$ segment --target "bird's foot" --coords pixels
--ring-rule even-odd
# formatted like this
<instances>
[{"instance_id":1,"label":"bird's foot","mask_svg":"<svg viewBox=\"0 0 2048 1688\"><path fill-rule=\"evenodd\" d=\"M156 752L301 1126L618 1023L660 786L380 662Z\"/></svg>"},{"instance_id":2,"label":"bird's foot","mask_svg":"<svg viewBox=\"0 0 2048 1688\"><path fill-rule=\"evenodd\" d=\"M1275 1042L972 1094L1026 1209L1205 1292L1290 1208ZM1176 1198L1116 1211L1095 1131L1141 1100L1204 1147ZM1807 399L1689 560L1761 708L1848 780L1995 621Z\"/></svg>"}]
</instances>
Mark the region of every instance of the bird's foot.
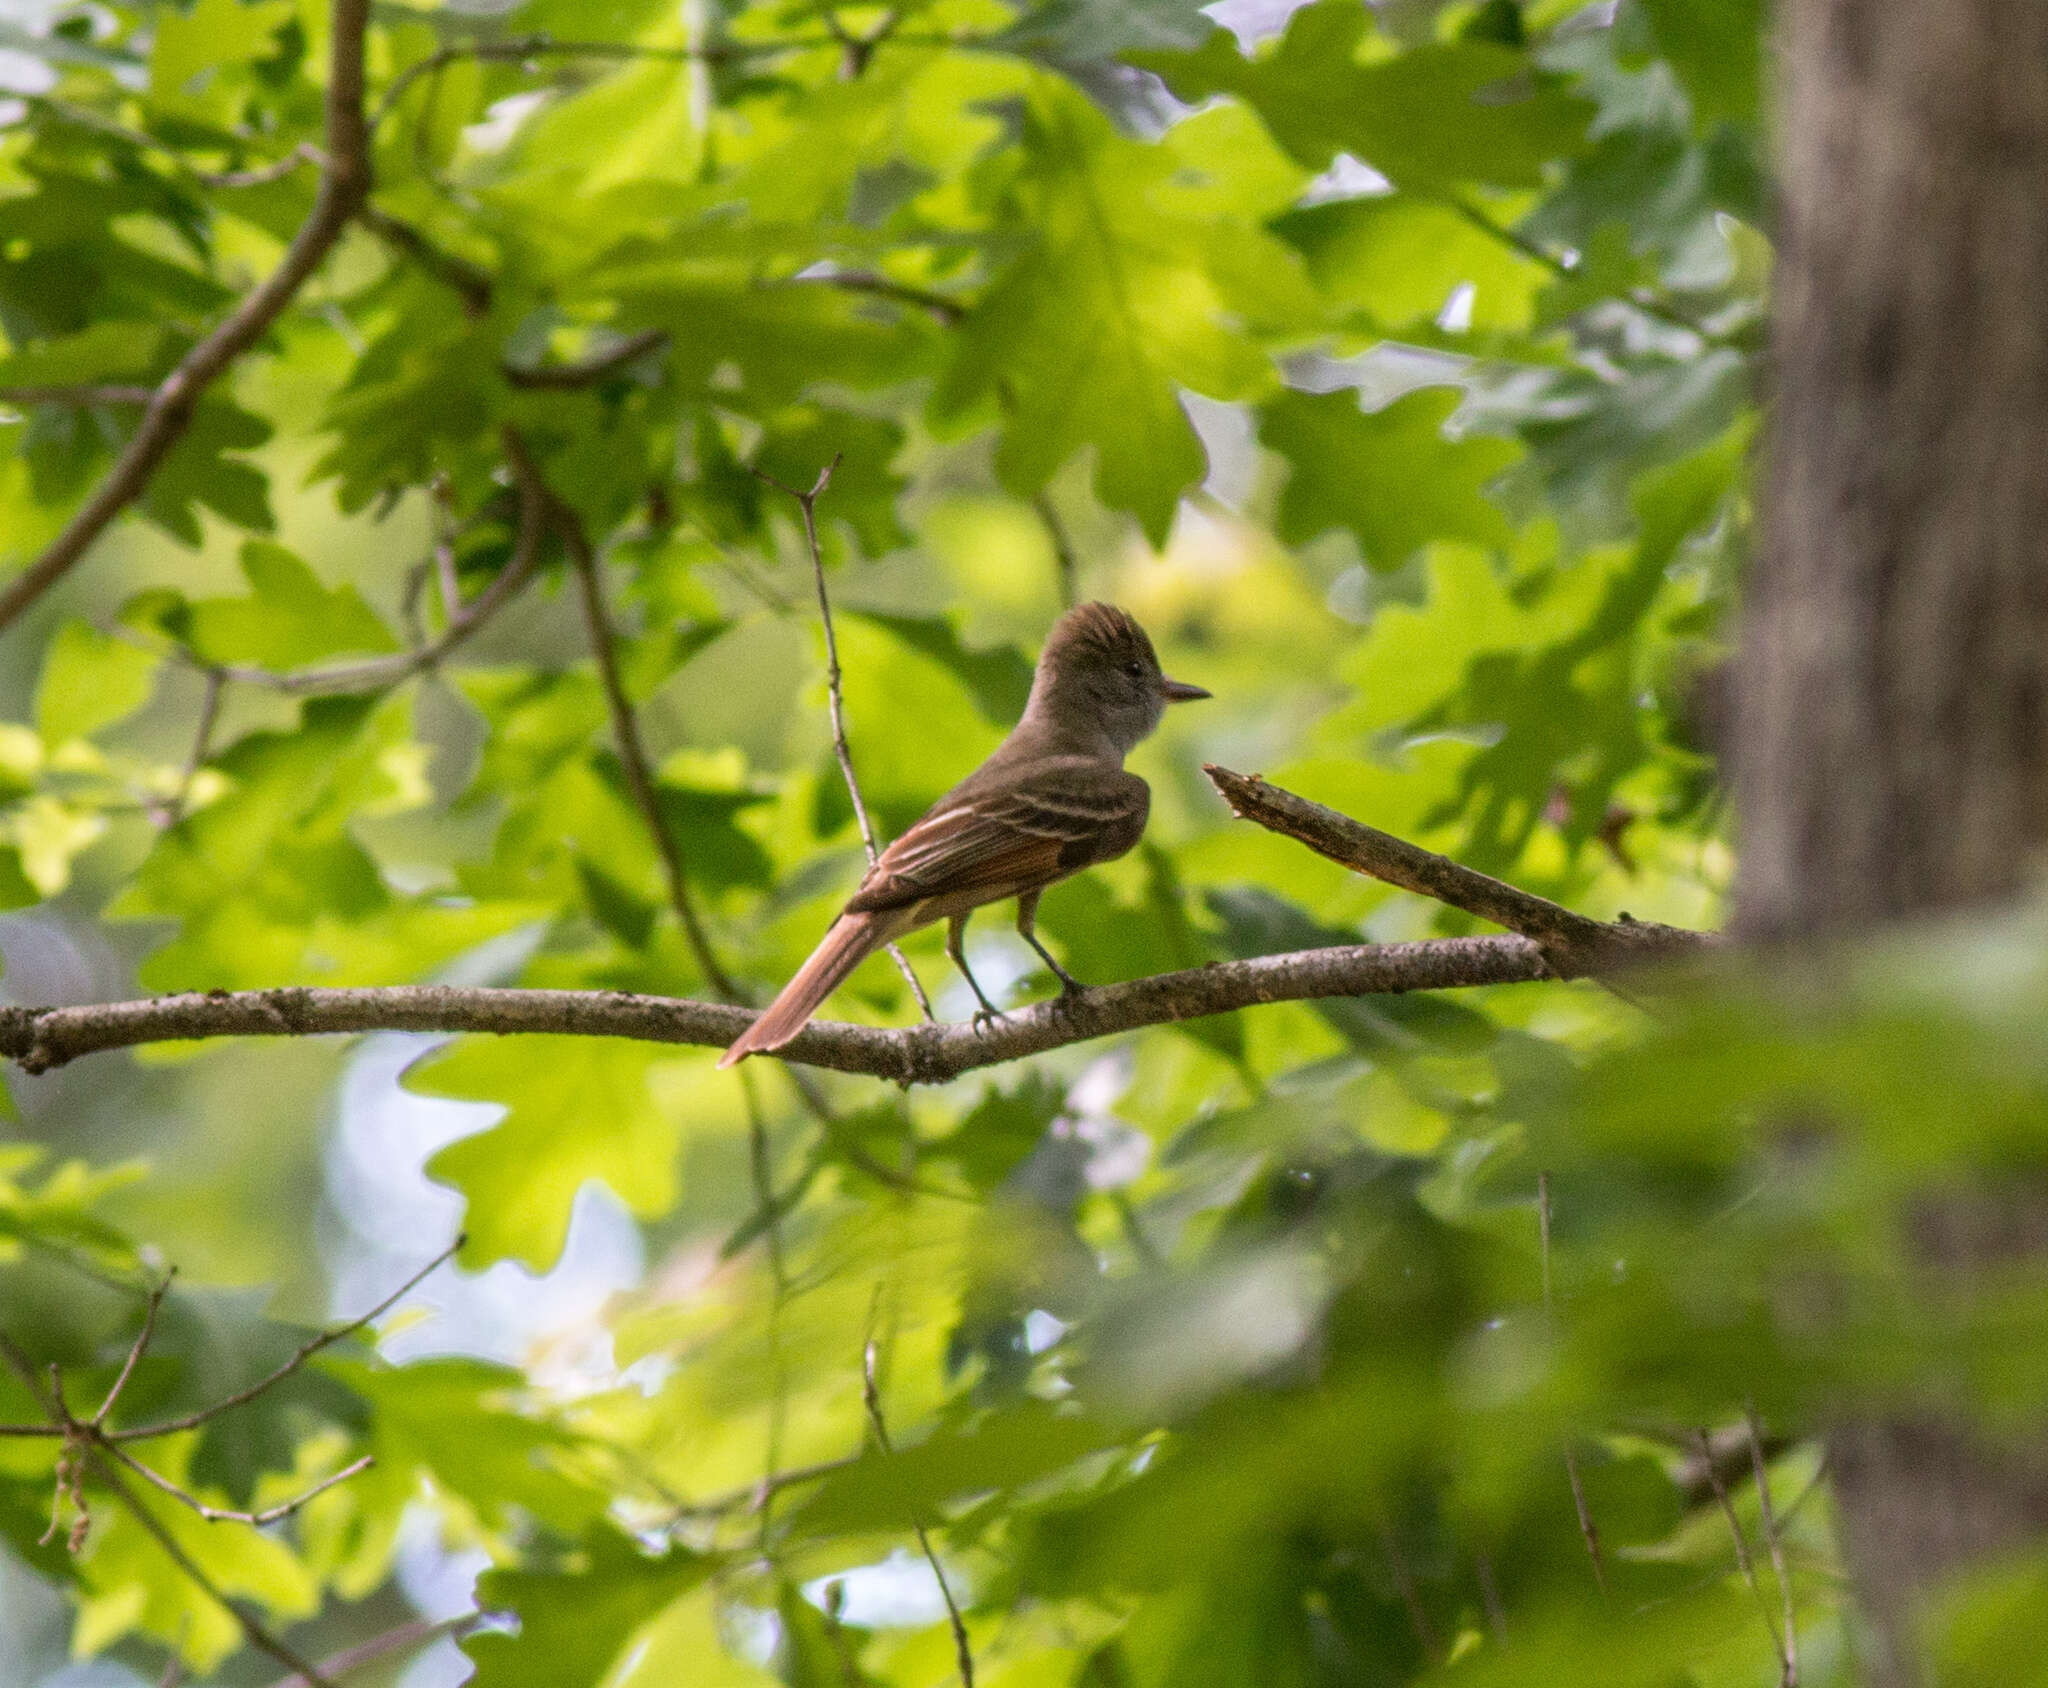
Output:
<instances>
[{"instance_id":1,"label":"bird's foot","mask_svg":"<svg viewBox=\"0 0 2048 1688\"><path fill-rule=\"evenodd\" d=\"M972 1015L971 1024L977 1034L1006 1019L1007 1015L984 1000L982 1006Z\"/></svg>"},{"instance_id":2,"label":"bird's foot","mask_svg":"<svg viewBox=\"0 0 2048 1688\"><path fill-rule=\"evenodd\" d=\"M1063 968L1055 965L1052 970L1060 984L1060 1000L1065 1001L1085 993L1089 987L1069 973Z\"/></svg>"}]
</instances>

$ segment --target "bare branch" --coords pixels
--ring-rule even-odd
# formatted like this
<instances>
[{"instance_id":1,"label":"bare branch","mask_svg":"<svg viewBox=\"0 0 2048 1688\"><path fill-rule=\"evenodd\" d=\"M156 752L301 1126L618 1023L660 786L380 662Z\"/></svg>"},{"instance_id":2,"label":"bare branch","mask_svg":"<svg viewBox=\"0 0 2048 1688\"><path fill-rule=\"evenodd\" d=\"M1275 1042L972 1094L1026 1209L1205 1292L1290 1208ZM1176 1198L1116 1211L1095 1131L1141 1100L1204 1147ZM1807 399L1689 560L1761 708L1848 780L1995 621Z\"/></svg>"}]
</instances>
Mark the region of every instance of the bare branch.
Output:
<instances>
[{"instance_id":1,"label":"bare branch","mask_svg":"<svg viewBox=\"0 0 2048 1688\"><path fill-rule=\"evenodd\" d=\"M1541 946L1561 977L1584 977L1660 957L1698 953L1719 943L1716 935L1625 919L1614 924L1595 920L1267 783L1212 764L1203 771L1240 817L1301 842L1319 854L1363 874L1428 897L1525 936Z\"/></svg>"},{"instance_id":2,"label":"bare branch","mask_svg":"<svg viewBox=\"0 0 2048 1688\"><path fill-rule=\"evenodd\" d=\"M126 1442L146 1440L198 1427L225 1412L252 1401L294 1373L318 1352L355 1334L391 1308L422 1281L459 1251L466 1239L461 1235L378 1304L347 1323L324 1329L301 1345L289 1358L262 1379L200 1410L175 1418L137 1427L103 1432L108 1442Z\"/></svg>"},{"instance_id":3,"label":"bare branch","mask_svg":"<svg viewBox=\"0 0 2048 1688\"><path fill-rule=\"evenodd\" d=\"M1603 1595L1609 1592L1598 1531L1591 1514L1575 1449L1567 1442L1564 1451L1564 1462L1579 1527L1588 1554L1596 1584ZM1538 1171L1538 1208L1542 1298L1546 1317L1554 1319L1550 1254L1551 1228L1551 1209L1548 1171Z\"/></svg>"},{"instance_id":4,"label":"bare branch","mask_svg":"<svg viewBox=\"0 0 2048 1688\"><path fill-rule=\"evenodd\" d=\"M80 407L99 405L148 405L155 396L156 388L139 385L106 384L69 386L55 385L0 386L0 403L16 405L56 404Z\"/></svg>"},{"instance_id":5,"label":"bare branch","mask_svg":"<svg viewBox=\"0 0 2048 1688\"><path fill-rule=\"evenodd\" d=\"M828 707L835 755L856 817L868 863L872 869L879 857L874 830L853 765L845 724L842 675L816 523L816 502L828 487L840 460L837 455L821 469L808 493L787 486L755 467L752 473L767 484L795 499L799 507L813 571L827 658ZM926 1021L935 1019L930 1000L910 963L895 943L884 946L911 991Z\"/></svg>"},{"instance_id":6,"label":"bare branch","mask_svg":"<svg viewBox=\"0 0 2048 1688\"><path fill-rule=\"evenodd\" d=\"M259 1527L276 1522L299 1510L316 1496L373 1466L374 1455L365 1455L286 1502L258 1511L214 1507L167 1477L125 1452L116 1442L103 1436L93 1439L119 1463L210 1522L238 1522Z\"/></svg>"},{"instance_id":7,"label":"bare branch","mask_svg":"<svg viewBox=\"0 0 2048 1688\"><path fill-rule=\"evenodd\" d=\"M201 392L265 334L327 255L370 190L371 172L364 115L364 39L371 0L333 0L330 27L332 51L326 100L326 162L313 206L278 266L213 331L200 340L154 390L134 435L96 490L39 557L0 592L0 630L10 625L73 567L115 518L142 495L155 471L188 426Z\"/></svg>"},{"instance_id":8,"label":"bare branch","mask_svg":"<svg viewBox=\"0 0 2048 1688\"><path fill-rule=\"evenodd\" d=\"M719 962L695 904L679 846L663 814L633 707L618 668L614 634L605 607L597 559L575 513L554 501L553 517L568 549L576 573L587 633L609 710L616 748L634 803L650 833L663 868L670 899L698 968L712 988L729 1003L744 1000L738 987Z\"/></svg>"},{"instance_id":9,"label":"bare branch","mask_svg":"<svg viewBox=\"0 0 2048 1688\"><path fill-rule=\"evenodd\" d=\"M95 1449L85 1455L94 1477L115 1496L179 1569L237 1622L249 1644L271 1656L313 1688L334 1688L331 1680L246 1609L228 1597L118 1475L103 1453Z\"/></svg>"},{"instance_id":10,"label":"bare branch","mask_svg":"<svg viewBox=\"0 0 2048 1688\"><path fill-rule=\"evenodd\" d=\"M523 366L507 362L502 368L506 380L515 387L533 390L575 390L592 386L668 343L669 334L660 328L637 332L586 358L568 364Z\"/></svg>"},{"instance_id":11,"label":"bare branch","mask_svg":"<svg viewBox=\"0 0 2048 1688\"><path fill-rule=\"evenodd\" d=\"M955 1646L957 1665L963 1688L974 1688L974 1665L969 1639L961 1612L956 1602L941 1561L933 1548L923 1522L914 1522L913 1529L921 1550L935 1577L947 1612ZM893 1454L880 1400L876 1371L876 1344L871 1335L864 1344L862 1370L864 1404L879 1447L885 1455Z\"/></svg>"},{"instance_id":12,"label":"bare branch","mask_svg":"<svg viewBox=\"0 0 2048 1688\"><path fill-rule=\"evenodd\" d=\"M1222 963L1095 988L1014 1011L992 1026L938 1023L896 1029L817 1021L776 1055L783 1060L910 1084L941 1084L968 1072L1136 1029L1227 1013L1257 1004L1534 982L1555 978L1538 946L1520 936L1485 936L1406 943L1335 946ZM92 1053L147 1044L226 1036L298 1036L394 1030L605 1036L723 1049L752 1021L753 1011L731 1005L623 992L413 985L370 988L283 987L243 992L193 993L73 1007L0 1009L0 1054L36 1074Z\"/></svg>"}]
</instances>

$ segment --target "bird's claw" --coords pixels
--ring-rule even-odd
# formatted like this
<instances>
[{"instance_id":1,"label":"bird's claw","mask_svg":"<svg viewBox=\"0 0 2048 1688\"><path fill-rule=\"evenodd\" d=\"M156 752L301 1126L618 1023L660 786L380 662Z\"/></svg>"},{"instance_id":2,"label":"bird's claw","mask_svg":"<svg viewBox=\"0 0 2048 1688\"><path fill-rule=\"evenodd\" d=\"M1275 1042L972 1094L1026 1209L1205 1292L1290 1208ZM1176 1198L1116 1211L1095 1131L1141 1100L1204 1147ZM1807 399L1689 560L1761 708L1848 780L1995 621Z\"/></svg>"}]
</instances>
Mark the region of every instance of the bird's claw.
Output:
<instances>
[{"instance_id":1,"label":"bird's claw","mask_svg":"<svg viewBox=\"0 0 2048 1688\"><path fill-rule=\"evenodd\" d=\"M977 1034L1008 1017L1004 1012L985 1003L972 1015L971 1024Z\"/></svg>"}]
</instances>

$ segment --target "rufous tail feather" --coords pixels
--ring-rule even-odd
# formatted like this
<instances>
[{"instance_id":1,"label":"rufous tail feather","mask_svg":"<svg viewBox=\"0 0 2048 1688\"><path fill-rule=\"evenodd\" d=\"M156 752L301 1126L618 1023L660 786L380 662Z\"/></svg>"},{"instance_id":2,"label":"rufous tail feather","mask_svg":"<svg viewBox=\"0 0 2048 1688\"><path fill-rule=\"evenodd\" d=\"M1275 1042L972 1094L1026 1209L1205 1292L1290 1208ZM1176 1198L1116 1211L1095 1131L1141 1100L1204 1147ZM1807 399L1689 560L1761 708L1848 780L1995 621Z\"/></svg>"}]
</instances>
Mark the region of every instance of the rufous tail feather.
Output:
<instances>
[{"instance_id":1,"label":"rufous tail feather","mask_svg":"<svg viewBox=\"0 0 2048 1688\"><path fill-rule=\"evenodd\" d=\"M761 1015L726 1049L717 1066L727 1068L752 1054L774 1052L792 1041L803 1029L817 1009L866 957L892 939L902 924L879 912L841 914L804 964Z\"/></svg>"}]
</instances>

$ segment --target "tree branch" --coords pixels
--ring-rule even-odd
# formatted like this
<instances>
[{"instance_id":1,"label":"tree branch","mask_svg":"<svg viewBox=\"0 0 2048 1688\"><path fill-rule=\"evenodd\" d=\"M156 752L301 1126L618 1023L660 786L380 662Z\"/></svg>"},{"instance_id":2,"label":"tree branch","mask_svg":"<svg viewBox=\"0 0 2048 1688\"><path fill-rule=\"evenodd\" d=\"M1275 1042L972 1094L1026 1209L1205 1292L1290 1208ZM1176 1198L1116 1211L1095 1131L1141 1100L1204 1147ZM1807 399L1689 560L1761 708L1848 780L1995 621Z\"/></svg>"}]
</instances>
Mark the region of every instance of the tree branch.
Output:
<instances>
[{"instance_id":1,"label":"tree branch","mask_svg":"<svg viewBox=\"0 0 2048 1688\"><path fill-rule=\"evenodd\" d=\"M1699 953L1720 943L1717 935L1627 919L1613 923L1595 920L1267 783L1212 764L1204 771L1238 816L1301 842L1319 854L1363 874L1428 897L1522 935L1539 945L1561 978L1584 977L1660 957Z\"/></svg>"},{"instance_id":2,"label":"tree branch","mask_svg":"<svg viewBox=\"0 0 2048 1688\"><path fill-rule=\"evenodd\" d=\"M1222 963L1100 987L1012 1011L992 1026L938 1023L895 1029L816 1021L778 1055L789 1061L909 1084L942 1084L964 1073L1143 1027L1217 1015L1263 1003L1532 982L1556 977L1537 944L1518 936L1484 936L1407 943L1336 946ZM227 1036L299 1036L382 1031L604 1036L722 1049L753 1021L753 1011L724 1004L614 991L412 985L375 988L283 988L238 992L192 993L83 1006L0 1009L0 1054L34 1074L86 1055L145 1044Z\"/></svg>"},{"instance_id":3,"label":"tree branch","mask_svg":"<svg viewBox=\"0 0 2048 1688\"><path fill-rule=\"evenodd\" d=\"M852 762L844 715L843 681L816 523L816 502L828 487L840 460L836 455L819 473L809 492L797 491L754 467L756 477L794 499L799 506L813 571L827 658L828 708L835 756L848 792L870 868L880 859L874 830ZM935 1019L929 998L915 972L898 945L892 942L884 947L907 984L926 1021Z\"/></svg>"},{"instance_id":4,"label":"tree branch","mask_svg":"<svg viewBox=\"0 0 2048 1688\"><path fill-rule=\"evenodd\" d=\"M373 1308L346 1323L321 1330L295 1350L284 1362L260 1380L204 1408L176 1418L132 1428L104 1432L105 1439L113 1443L146 1440L200 1427L218 1415L255 1399L298 1370L318 1352L358 1332L389 1309L460 1250L467 1238L461 1235Z\"/></svg>"},{"instance_id":5,"label":"tree branch","mask_svg":"<svg viewBox=\"0 0 2048 1688\"><path fill-rule=\"evenodd\" d=\"M96 490L39 558L0 591L0 630L9 626L72 568L116 517L142 495L155 471L189 425L200 394L269 329L330 251L369 192L371 173L364 113L364 40L371 0L333 0L330 27L332 51L325 111L326 158L314 204L276 269L218 326L196 344L154 390L134 435Z\"/></svg>"},{"instance_id":6,"label":"tree branch","mask_svg":"<svg viewBox=\"0 0 2048 1688\"><path fill-rule=\"evenodd\" d=\"M330 1679L236 1601L232 1600L186 1551L118 1475L104 1453L95 1449L85 1455L94 1476L136 1520L178 1568L236 1621L250 1645L266 1653L314 1688L334 1688Z\"/></svg>"}]
</instances>

